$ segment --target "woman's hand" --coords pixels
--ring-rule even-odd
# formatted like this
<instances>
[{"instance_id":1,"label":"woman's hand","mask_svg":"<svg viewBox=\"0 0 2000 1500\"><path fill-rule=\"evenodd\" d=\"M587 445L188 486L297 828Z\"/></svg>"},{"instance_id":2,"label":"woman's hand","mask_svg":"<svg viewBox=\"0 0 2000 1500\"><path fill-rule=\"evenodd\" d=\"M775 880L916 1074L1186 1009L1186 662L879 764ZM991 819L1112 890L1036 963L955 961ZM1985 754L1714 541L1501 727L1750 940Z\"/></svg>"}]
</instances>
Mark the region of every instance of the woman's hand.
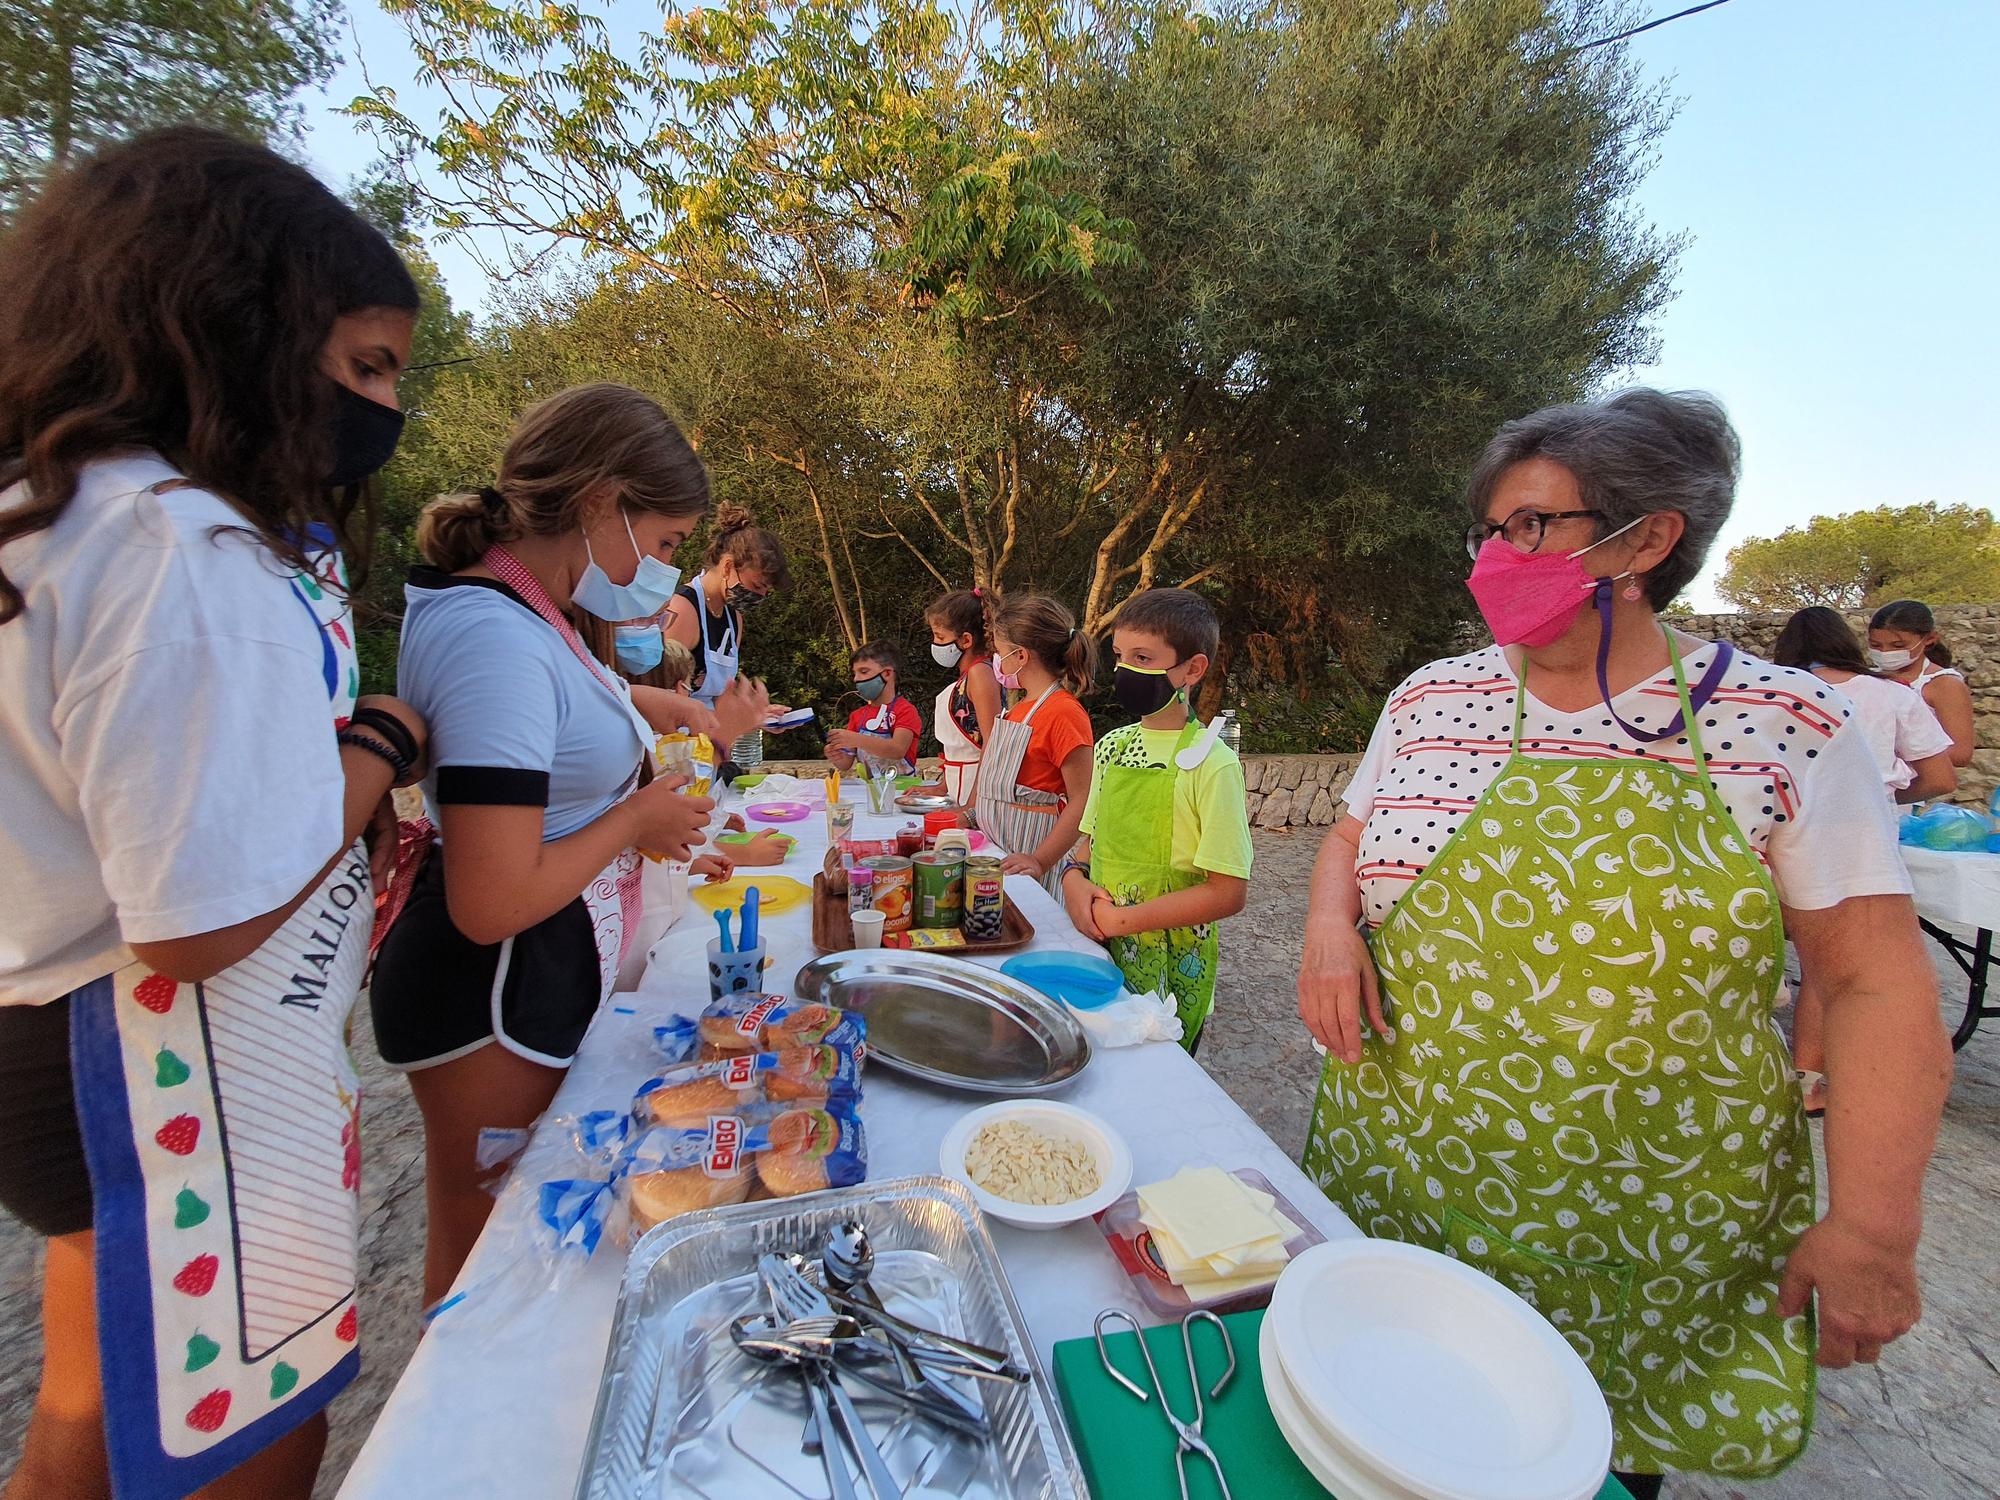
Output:
<instances>
[{"instance_id":1,"label":"woman's hand","mask_svg":"<svg viewBox=\"0 0 2000 1500\"><path fill-rule=\"evenodd\" d=\"M409 771L393 784L399 788L414 785L428 773L428 731L423 719L415 710L398 698L385 694L371 694L358 697L355 706L356 713L365 708L384 713L398 721L410 735L418 753ZM350 725L352 731L380 739L380 735L370 731L365 724Z\"/></svg>"},{"instance_id":2,"label":"woman's hand","mask_svg":"<svg viewBox=\"0 0 2000 1500\"><path fill-rule=\"evenodd\" d=\"M1778 1311L1786 1317L1802 1313L1817 1292L1818 1365L1842 1369L1852 1363L1874 1363L1884 1346L1906 1333L1919 1319L1921 1308L1915 1261L1915 1242L1887 1245L1832 1213L1806 1231L1788 1258L1780 1288Z\"/></svg>"},{"instance_id":3,"label":"woman's hand","mask_svg":"<svg viewBox=\"0 0 2000 1500\"><path fill-rule=\"evenodd\" d=\"M1080 869L1074 869L1064 876L1062 887L1065 909L1076 929L1085 936L1099 943L1106 942L1106 936L1099 927L1093 915L1094 906L1099 899L1110 901L1109 893L1089 880L1087 874Z\"/></svg>"},{"instance_id":4,"label":"woman's hand","mask_svg":"<svg viewBox=\"0 0 2000 1500\"><path fill-rule=\"evenodd\" d=\"M1001 862L1001 868L1004 874L1024 875L1029 876L1039 881L1046 875L1046 870L1040 861L1032 854L1014 853L1004 857Z\"/></svg>"},{"instance_id":5,"label":"woman's hand","mask_svg":"<svg viewBox=\"0 0 2000 1500\"><path fill-rule=\"evenodd\" d=\"M720 749L762 726L771 713L769 692L761 681L738 674L717 700L715 714L718 728L709 733Z\"/></svg>"},{"instance_id":6,"label":"woman's hand","mask_svg":"<svg viewBox=\"0 0 2000 1500\"><path fill-rule=\"evenodd\" d=\"M1332 1054L1350 1065L1359 1063L1363 1039L1362 1012L1365 1005L1368 1021L1384 1038L1394 1035L1382 1012L1377 974L1367 944L1357 929L1339 922L1308 925L1298 985L1299 1013L1309 1031Z\"/></svg>"},{"instance_id":7,"label":"woman's hand","mask_svg":"<svg viewBox=\"0 0 2000 1500\"><path fill-rule=\"evenodd\" d=\"M632 842L636 847L674 861L689 861L693 847L704 842L708 818L714 804L709 798L683 794L682 790L688 783L688 777L675 776L658 778L629 797L624 806L633 826Z\"/></svg>"}]
</instances>

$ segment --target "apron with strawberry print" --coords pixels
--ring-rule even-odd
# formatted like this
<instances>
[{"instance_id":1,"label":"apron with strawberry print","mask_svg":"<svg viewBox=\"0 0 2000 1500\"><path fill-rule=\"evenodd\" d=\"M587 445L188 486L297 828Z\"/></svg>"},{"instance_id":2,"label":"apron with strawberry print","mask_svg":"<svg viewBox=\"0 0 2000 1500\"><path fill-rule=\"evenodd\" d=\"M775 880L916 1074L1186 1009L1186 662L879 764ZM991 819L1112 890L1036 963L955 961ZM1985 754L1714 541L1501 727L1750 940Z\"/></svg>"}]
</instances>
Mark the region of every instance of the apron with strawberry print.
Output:
<instances>
[{"instance_id":1,"label":"apron with strawberry print","mask_svg":"<svg viewBox=\"0 0 2000 1500\"><path fill-rule=\"evenodd\" d=\"M72 1069L94 1200L96 1294L107 1439L114 1491L122 1500L176 1500L242 1462L321 1409L357 1372L358 1084L346 1046L347 1021L360 987L373 917L368 856L358 840L293 915L252 956L206 982L182 985L136 961L71 993ZM297 575L290 587L319 630L333 726L346 724L359 683L343 580L330 553L325 576Z\"/></svg>"},{"instance_id":2,"label":"apron with strawberry print","mask_svg":"<svg viewBox=\"0 0 2000 1500\"><path fill-rule=\"evenodd\" d=\"M1306 1170L1367 1234L1424 1244L1478 1266L1534 1304L1576 1349L1602 1387L1615 1422L1613 1468L1634 1473L1698 1470L1748 1477L1772 1474L1803 1449L1813 1407L1815 1334L1809 1317L1781 1318L1775 1308L1784 1261L1815 1216L1814 1168L1799 1093L1771 1008L1783 970L1783 939L1772 882L1711 784L1677 650L1668 641L1695 768L1692 775L1654 761L1539 758L1520 751L1524 686L1519 688L1511 758L1465 821L1370 939L1385 1002L1393 1005L1394 1040L1371 1043L1357 1067L1328 1058L1304 1157Z\"/></svg>"}]
</instances>

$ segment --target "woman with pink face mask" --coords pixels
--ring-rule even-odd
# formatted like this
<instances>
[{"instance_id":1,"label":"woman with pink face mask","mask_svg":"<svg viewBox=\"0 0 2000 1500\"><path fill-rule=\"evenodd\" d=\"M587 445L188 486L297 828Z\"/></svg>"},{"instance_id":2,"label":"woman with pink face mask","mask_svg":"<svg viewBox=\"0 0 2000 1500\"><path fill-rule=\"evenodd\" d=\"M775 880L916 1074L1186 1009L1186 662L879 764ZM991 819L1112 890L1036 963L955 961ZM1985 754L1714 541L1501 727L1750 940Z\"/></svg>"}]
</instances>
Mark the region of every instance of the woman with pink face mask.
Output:
<instances>
[{"instance_id":1,"label":"woman with pink face mask","mask_svg":"<svg viewBox=\"0 0 2000 1500\"><path fill-rule=\"evenodd\" d=\"M1299 986L1301 1018L1328 1054L1304 1161L1309 1173L1366 1233L1428 1244L1531 1292L1600 1382L1614 1421L1613 1469L1644 1500L1669 1468L1761 1476L1802 1450L1813 1411L1813 1366L1868 1362L1915 1321L1920 1190L1951 1068L1881 776L1847 701L1821 680L1670 629L1657 615L1695 576L1732 508L1739 444L1722 408L1706 396L1632 389L1600 402L1552 408L1502 426L1471 474L1470 589L1496 644L1421 668L1392 693L1315 869ZM1789 1055L1771 1016L1789 937L1826 995L1825 1052L1844 1082L1825 1116L1830 1208L1816 1212L1813 1152Z\"/></svg>"}]
</instances>

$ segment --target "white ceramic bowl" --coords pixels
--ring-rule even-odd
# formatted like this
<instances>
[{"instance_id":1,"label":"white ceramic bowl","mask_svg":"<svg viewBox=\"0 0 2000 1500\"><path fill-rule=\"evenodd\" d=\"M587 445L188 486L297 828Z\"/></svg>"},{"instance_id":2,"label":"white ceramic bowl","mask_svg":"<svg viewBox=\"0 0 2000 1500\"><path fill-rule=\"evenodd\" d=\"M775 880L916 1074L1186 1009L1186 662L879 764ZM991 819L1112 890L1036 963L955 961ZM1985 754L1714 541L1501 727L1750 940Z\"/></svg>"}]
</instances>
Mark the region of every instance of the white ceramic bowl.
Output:
<instances>
[{"instance_id":1,"label":"white ceramic bowl","mask_svg":"<svg viewBox=\"0 0 2000 1500\"><path fill-rule=\"evenodd\" d=\"M969 1111L946 1133L939 1150L942 1173L966 1185L985 1214L1014 1227L1032 1230L1054 1229L1085 1220L1108 1207L1126 1192L1132 1175L1132 1159L1126 1143L1104 1120L1082 1109L1046 1099L1007 1100ZM1019 1203L995 1196L972 1181L965 1167L965 1155L974 1137L990 1122L1010 1119L1086 1146L1098 1169L1101 1183L1095 1192L1067 1204L1041 1206Z\"/></svg>"}]
</instances>

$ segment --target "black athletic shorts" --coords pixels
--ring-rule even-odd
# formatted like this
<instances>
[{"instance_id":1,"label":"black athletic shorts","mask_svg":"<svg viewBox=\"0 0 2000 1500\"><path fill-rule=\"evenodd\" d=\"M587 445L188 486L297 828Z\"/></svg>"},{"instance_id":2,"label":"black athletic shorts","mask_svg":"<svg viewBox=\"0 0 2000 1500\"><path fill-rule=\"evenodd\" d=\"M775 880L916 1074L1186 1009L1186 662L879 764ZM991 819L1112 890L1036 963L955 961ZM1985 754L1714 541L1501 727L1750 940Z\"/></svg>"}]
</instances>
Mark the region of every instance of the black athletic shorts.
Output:
<instances>
[{"instance_id":1,"label":"black athletic shorts","mask_svg":"<svg viewBox=\"0 0 2000 1500\"><path fill-rule=\"evenodd\" d=\"M35 1232L52 1237L90 1230L93 1222L92 1192L74 1094L69 1041L70 1003L66 997L46 1004L0 1005L0 1206Z\"/></svg>"},{"instance_id":2,"label":"black athletic shorts","mask_svg":"<svg viewBox=\"0 0 2000 1500\"><path fill-rule=\"evenodd\" d=\"M551 1066L567 1066L599 1005L601 980L591 919L581 896L550 917L501 944L475 944L453 925L446 905L443 853L433 848L404 909L382 943L370 988L371 1013L378 1049L390 1066L410 1070L450 1061L497 1039L515 1054Z\"/></svg>"}]
</instances>

